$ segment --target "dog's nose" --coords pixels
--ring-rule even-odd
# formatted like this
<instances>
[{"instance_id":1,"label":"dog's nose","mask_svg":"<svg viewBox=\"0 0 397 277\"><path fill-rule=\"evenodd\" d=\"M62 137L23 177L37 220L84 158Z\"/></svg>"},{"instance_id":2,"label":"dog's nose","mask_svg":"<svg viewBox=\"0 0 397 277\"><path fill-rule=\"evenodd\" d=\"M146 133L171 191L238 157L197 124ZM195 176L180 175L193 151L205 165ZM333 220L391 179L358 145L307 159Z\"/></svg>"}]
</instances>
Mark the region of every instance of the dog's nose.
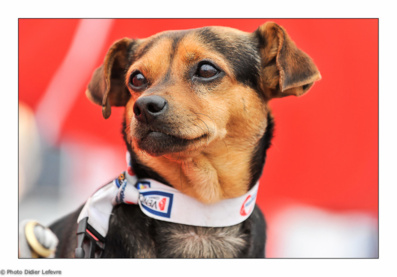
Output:
<instances>
[{"instance_id":1,"label":"dog's nose","mask_svg":"<svg viewBox=\"0 0 397 277\"><path fill-rule=\"evenodd\" d=\"M137 120L146 123L150 123L152 120L161 115L167 110L167 105L168 107L167 101L162 97L153 95L151 96L147 96L139 98L135 103L133 109L135 116Z\"/></svg>"}]
</instances>

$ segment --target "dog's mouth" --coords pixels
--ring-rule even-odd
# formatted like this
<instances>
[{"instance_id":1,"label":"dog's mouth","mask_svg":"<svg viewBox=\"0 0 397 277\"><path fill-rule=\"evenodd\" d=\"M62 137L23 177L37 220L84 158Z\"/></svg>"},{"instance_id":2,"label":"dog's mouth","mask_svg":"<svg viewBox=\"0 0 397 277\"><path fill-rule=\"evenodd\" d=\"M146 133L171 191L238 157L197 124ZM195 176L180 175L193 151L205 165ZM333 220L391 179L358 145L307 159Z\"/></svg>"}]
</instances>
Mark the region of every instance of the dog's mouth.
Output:
<instances>
[{"instance_id":1,"label":"dog's mouth","mask_svg":"<svg viewBox=\"0 0 397 277\"><path fill-rule=\"evenodd\" d=\"M170 132L166 132L162 130L156 130L142 127L144 128L136 128L134 132L133 138L138 148L144 151L153 156L158 156L173 153L181 152L193 149L202 143L199 142L204 141L208 138L209 134L202 134L197 136L193 138L187 138L180 135L175 135Z\"/></svg>"}]
</instances>

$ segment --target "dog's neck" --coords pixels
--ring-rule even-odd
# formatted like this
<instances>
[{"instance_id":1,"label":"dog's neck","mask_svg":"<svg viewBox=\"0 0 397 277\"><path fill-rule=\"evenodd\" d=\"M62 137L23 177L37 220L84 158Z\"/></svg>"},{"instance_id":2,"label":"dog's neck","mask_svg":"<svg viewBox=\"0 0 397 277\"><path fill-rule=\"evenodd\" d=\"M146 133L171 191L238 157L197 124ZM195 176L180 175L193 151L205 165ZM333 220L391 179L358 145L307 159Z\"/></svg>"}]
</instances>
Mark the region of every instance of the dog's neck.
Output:
<instances>
[{"instance_id":1,"label":"dog's neck","mask_svg":"<svg viewBox=\"0 0 397 277\"><path fill-rule=\"evenodd\" d=\"M225 199L238 197L246 193L258 180L262 172L266 155L266 151L269 147L272 136L273 128L273 120L269 113L266 129L262 136L254 140L248 141L241 140L237 141L217 141L205 150L188 156L183 156L179 153L174 155L168 155L157 157L153 157L141 151L133 151L130 144L126 143L131 156L131 163L135 171L139 178L151 178L171 186L186 194L195 198L204 203L213 203Z\"/></svg>"},{"instance_id":2,"label":"dog's neck","mask_svg":"<svg viewBox=\"0 0 397 277\"><path fill-rule=\"evenodd\" d=\"M165 156L154 158L144 154L139 157L141 162L155 169L167 182L180 191L205 203L213 203L223 199L237 197L244 194L248 189L249 175L248 161L249 157L243 157L245 153L238 153L238 159L233 159L228 155L234 155L236 154L220 150L226 146L219 145L219 150L222 154L218 155L211 153L201 153L193 157L181 159L174 156ZM241 186L241 184L246 184L246 186Z\"/></svg>"}]
</instances>

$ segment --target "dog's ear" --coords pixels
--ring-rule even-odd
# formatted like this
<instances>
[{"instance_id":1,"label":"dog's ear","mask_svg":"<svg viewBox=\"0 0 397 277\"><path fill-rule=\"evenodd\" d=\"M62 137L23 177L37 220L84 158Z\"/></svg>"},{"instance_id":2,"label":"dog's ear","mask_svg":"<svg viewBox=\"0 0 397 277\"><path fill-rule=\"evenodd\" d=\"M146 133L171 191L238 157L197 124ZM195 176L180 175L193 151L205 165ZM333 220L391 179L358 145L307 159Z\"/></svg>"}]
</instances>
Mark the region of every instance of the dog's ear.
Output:
<instances>
[{"instance_id":1,"label":"dog's ear","mask_svg":"<svg viewBox=\"0 0 397 277\"><path fill-rule=\"evenodd\" d=\"M321 79L320 73L311 58L301 50L297 48L295 44L290 38L284 29L271 21L262 25L255 31L255 35L259 38L261 61L261 83L264 91L271 95L266 95L270 98L292 95L300 96L309 90L313 83Z\"/></svg>"},{"instance_id":2,"label":"dog's ear","mask_svg":"<svg viewBox=\"0 0 397 277\"><path fill-rule=\"evenodd\" d=\"M117 41L111 46L106 55L103 64L98 68L94 72L86 92L87 97L93 102L102 106L102 113L104 118L107 119L111 113L111 106L124 106L128 101L130 97L130 94L124 83L124 76L128 61L128 53L134 43L134 40L128 38L124 38Z\"/></svg>"}]
</instances>

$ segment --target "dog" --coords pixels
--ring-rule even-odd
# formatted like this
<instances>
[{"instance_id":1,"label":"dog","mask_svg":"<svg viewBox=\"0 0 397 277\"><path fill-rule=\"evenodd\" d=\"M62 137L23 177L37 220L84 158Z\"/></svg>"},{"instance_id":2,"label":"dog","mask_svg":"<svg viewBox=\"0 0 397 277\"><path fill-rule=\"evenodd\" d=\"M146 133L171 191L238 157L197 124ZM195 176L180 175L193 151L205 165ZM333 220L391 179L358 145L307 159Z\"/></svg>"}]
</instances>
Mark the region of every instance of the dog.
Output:
<instances>
[{"instance_id":1,"label":"dog","mask_svg":"<svg viewBox=\"0 0 397 277\"><path fill-rule=\"evenodd\" d=\"M312 59L295 45L283 27L268 21L251 33L225 27L207 27L189 30L161 32L145 39L124 38L117 41L108 50L102 66L95 70L86 92L87 97L93 102L102 106L102 114L106 119L111 115L111 106L124 106L125 110L122 131L128 152L129 174L138 180L151 179L177 192L189 202L196 202L204 209L245 197L238 216L245 216L242 222L230 224L194 225L195 216L200 217L201 209L177 209L183 216L187 215L191 221L171 222L148 216L139 205L118 204L112 207L105 238L87 221L77 221L85 206L57 221L49 227L59 240L55 257L88 257L119 258L123 257L150 258L265 258L266 224L263 214L255 203L255 188L262 173L266 156L273 134L274 123L268 103L272 99L291 95L300 96L307 92L321 76ZM208 216L219 212L218 221L228 220L228 208L213 211L209 208ZM126 179L123 174L114 182L122 187ZM165 204L160 201L151 203L163 209ZM149 201L139 196L140 201ZM246 206L249 200L252 207ZM124 192L117 196L124 197Z\"/></svg>"}]
</instances>

